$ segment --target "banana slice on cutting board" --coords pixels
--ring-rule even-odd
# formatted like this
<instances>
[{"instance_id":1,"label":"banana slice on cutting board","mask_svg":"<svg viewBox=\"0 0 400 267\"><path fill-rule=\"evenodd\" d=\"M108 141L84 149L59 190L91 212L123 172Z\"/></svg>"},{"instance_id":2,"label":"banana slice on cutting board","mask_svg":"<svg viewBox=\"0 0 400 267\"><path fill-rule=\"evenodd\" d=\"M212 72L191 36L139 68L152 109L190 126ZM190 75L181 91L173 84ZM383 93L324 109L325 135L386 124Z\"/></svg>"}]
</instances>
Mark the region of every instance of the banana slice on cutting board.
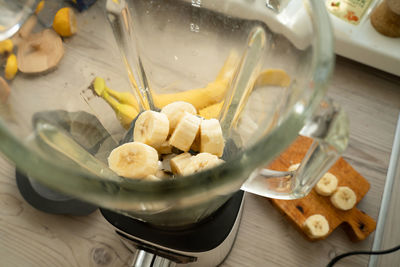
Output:
<instances>
[{"instance_id":1,"label":"banana slice on cutting board","mask_svg":"<svg viewBox=\"0 0 400 267\"><path fill-rule=\"evenodd\" d=\"M304 228L309 237L314 239L317 238L321 238L327 235L329 231L329 224L327 220L323 215L319 214L315 214L307 218L304 223Z\"/></svg>"},{"instance_id":2,"label":"banana slice on cutting board","mask_svg":"<svg viewBox=\"0 0 400 267\"><path fill-rule=\"evenodd\" d=\"M223 155L224 147L224 140L222 130L219 121L216 119L210 119L208 120L202 120L200 127L200 152L204 152L212 154L220 157Z\"/></svg>"},{"instance_id":3,"label":"banana slice on cutting board","mask_svg":"<svg viewBox=\"0 0 400 267\"><path fill-rule=\"evenodd\" d=\"M319 181L316 185L315 188L316 192L320 195L324 196L328 196L332 195L335 190L337 189L338 181L337 177L331 173L328 172L324 174L324 175Z\"/></svg>"},{"instance_id":4,"label":"banana slice on cutting board","mask_svg":"<svg viewBox=\"0 0 400 267\"><path fill-rule=\"evenodd\" d=\"M349 210L353 208L355 206L357 198L355 192L350 188L346 186L342 186L337 188L337 189L333 194L330 199L332 204L337 208L341 210Z\"/></svg>"},{"instance_id":5,"label":"banana slice on cutting board","mask_svg":"<svg viewBox=\"0 0 400 267\"><path fill-rule=\"evenodd\" d=\"M153 111L147 110L149 111L145 111L139 115L135 124L134 133L134 141L141 142L148 145L156 148L161 146L166 140L168 136L169 130L169 122L168 118L165 114Z\"/></svg>"},{"instance_id":6,"label":"banana slice on cutting board","mask_svg":"<svg viewBox=\"0 0 400 267\"><path fill-rule=\"evenodd\" d=\"M188 112L184 112L183 116L177 125L171 136L169 140L169 144L185 152L189 151L190 148L193 143L196 136L199 130L200 124L202 119Z\"/></svg>"},{"instance_id":7,"label":"banana slice on cutting board","mask_svg":"<svg viewBox=\"0 0 400 267\"><path fill-rule=\"evenodd\" d=\"M158 154L156 150L152 147L143 143L137 142L129 142L131 143L126 143L112 150L108 158L108 162L110 169L117 173L118 175L123 176L129 178L144 178L148 176L156 174L159 169L158 158Z\"/></svg>"},{"instance_id":8,"label":"banana slice on cutting board","mask_svg":"<svg viewBox=\"0 0 400 267\"><path fill-rule=\"evenodd\" d=\"M187 102L181 101L176 101L178 102L174 102L167 105L162 108L161 113L165 114L168 117L170 130L169 129L169 134L172 134L176 127L179 122L185 114L185 112L187 112L193 115L197 115L197 111L195 107L191 104Z\"/></svg>"}]
</instances>

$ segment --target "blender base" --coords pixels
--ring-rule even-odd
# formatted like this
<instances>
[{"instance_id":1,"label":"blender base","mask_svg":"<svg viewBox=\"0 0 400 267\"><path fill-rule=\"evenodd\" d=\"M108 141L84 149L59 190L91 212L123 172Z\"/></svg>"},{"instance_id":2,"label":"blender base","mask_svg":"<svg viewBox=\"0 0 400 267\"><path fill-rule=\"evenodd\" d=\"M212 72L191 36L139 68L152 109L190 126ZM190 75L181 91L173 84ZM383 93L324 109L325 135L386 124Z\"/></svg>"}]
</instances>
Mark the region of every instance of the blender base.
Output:
<instances>
[{"instance_id":1,"label":"blender base","mask_svg":"<svg viewBox=\"0 0 400 267\"><path fill-rule=\"evenodd\" d=\"M30 205L38 210L48 213L53 214L83 216L89 215L97 209L97 206L79 200L52 190L21 173L20 171L16 170L16 181L18 189L22 196Z\"/></svg>"},{"instance_id":2,"label":"blender base","mask_svg":"<svg viewBox=\"0 0 400 267\"><path fill-rule=\"evenodd\" d=\"M171 229L157 228L144 222L104 209L100 209L106 220L114 226L116 232L121 238L123 242L135 254L134 263L130 266L175 266L175 264L180 264L177 266L194 266L198 267L205 266L216 266L222 263L229 253L233 245L238 231L243 208L244 192L238 191L220 208L212 215L203 221L190 226L184 229Z\"/></svg>"}]
</instances>

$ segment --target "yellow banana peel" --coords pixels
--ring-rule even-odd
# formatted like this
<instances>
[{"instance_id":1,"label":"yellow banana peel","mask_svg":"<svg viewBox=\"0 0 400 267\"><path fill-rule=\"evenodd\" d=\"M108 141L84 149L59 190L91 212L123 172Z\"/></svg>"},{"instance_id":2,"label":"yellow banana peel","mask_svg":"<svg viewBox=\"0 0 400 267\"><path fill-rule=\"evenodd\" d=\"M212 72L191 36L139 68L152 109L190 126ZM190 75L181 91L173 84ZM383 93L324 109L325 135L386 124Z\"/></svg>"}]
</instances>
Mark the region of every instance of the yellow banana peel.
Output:
<instances>
[{"instance_id":1,"label":"yellow banana peel","mask_svg":"<svg viewBox=\"0 0 400 267\"><path fill-rule=\"evenodd\" d=\"M264 86L268 85L285 87L289 86L291 81L290 77L284 70L280 69L266 69L260 73L255 82L255 87Z\"/></svg>"},{"instance_id":2,"label":"yellow banana peel","mask_svg":"<svg viewBox=\"0 0 400 267\"><path fill-rule=\"evenodd\" d=\"M229 87L238 62L238 55L231 52L217 76L216 80L210 83L205 88L194 89L182 92L167 94L157 94L153 93L153 99L157 107L161 108L175 101L183 101L191 103L199 112L199 115L207 119L213 118L217 118L221 111L226 93ZM118 92L109 88L101 77L96 77L92 84L92 88L96 94L104 99L114 110L118 119L124 128L129 128L131 121L139 114L139 106L137 101L133 94L129 92ZM289 76L284 70L278 69L266 69L260 73L255 83L255 87L270 85L280 86L285 87L289 86L291 80Z\"/></svg>"},{"instance_id":3,"label":"yellow banana peel","mask_svg":"<svg viewBox=\"0 0 400 267\"><path fill-rule=\"evenodd\" d=\"M113 109L115 113L117 118L125 129L129 129L131 123L133 119L137 116L139 112L133 107L131 105L123 104L120 103L108 94L108 92L104 91L101 96Z\"/></svg>"},{"instance_id":4,"label":"yellow banana peel","mask_svg":"<svg viewBox=\"0 0 400 267\"><path fill-rule=\"evenodd\" d=\"M223 106L223 101L220 102L212 105L211 105L199 110L199 115L204 118L207 119L216 118L218 117Z\"/></svg>"},{"instance_id":5,"label":"yellow banana peel","mask_svg":"<svg viewBox=\"0 0 400 267\"><path fill-rule=\"evenodd\" d=\"M104 79L100 77L96 77L93 81L91 87L95 94L101 97L103 96L103 93L107 91L105 87L106 87Z\"/></svg>"},{"instance_id":6,"label":"yellow banana peel","mask_svg":"<svg viewBox=\"0 0 400 267\"><path fill-rule=\"evenodd\" d=\"M197 110L202 109L208 106L219 102L224 99L226 93L229 86L230 81L226 80L217 80L209 84L204 88L188 90L188 91L181 92L169 94L161 94L155 95L155 105L161 108L170 103L177 101L184 101L192 104Z\"/></svg>"},{"instance_id":7,"label":"yellow banana peel","mask_svg":"<svg viewBox=\"0 0 400 267\"><path fill-rule=\"evenodd\" d=\"M260 73L255 83L255 88L263 86L278 86L285 87L289 86L291 81L290 77L284 70L278 69L266 69ZM199 115L207 119L216 118L218 117L222 109L224 101L223 101L207 106L199 110Z\"/></svg>"}]
</instances>

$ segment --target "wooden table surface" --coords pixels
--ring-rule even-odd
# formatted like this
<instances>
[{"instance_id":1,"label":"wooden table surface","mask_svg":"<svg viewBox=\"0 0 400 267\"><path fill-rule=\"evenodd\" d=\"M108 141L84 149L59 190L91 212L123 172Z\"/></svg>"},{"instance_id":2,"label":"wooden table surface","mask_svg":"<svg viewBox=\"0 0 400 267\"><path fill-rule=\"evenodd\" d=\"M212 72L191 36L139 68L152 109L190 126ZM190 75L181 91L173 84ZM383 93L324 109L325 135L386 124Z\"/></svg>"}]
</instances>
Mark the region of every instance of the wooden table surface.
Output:
<instances>
[{"instance_id":1,"label":"wooden table surface","mask_svg":"<svg viewBox=\"0 0 400 267\"><path fill-rule=\"evenodd\" d=\"M0 157L0 266L54 266L127 266L132 255L124 246L109 224L105 221L98 211L84 217L52 215L37 211L24 201L17 188L15 180L14 166L3 157ZM335 69L328 94L344 107L350 117L350 143L343 157L371 183L371 188L358 207L377 220L397 120L400 110L400 78L339 57ZM243 217L235 244L230 254L222 266L325 266L335 255L352 250L369 249L373 241L373 234L363 242L351 243L342 229L338 229L325 240L313 243L305 240L271 204L266 198L248 194L245 200ZM336 266L367 266L369 256L353 256L340 261Z\"/></svg>"}]
</instances>

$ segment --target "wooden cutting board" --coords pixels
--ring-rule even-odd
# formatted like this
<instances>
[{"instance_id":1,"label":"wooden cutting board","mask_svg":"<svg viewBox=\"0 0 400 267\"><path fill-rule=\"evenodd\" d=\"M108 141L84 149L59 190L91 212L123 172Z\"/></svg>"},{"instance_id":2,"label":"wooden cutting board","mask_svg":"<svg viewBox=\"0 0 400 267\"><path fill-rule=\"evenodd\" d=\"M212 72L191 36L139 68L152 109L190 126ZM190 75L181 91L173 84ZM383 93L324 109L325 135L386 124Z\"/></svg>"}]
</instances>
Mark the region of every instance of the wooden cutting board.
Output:
<instances>
[{"instance_id":1,"label":"wooden cutting board","mask_svg":"<svg viewBox=\"0 0 400 267\"><path fill-rule=\"evenodd\" d=\"M376 227L376 221L355 206L355 207L347 211L343 211L336 208L331 204L329 197L325 197L320 195L313 189L310 194L301 199L291 200L285 200L271 199L271 201L276 208L286 215L289 220L295 225L298 230L304 234L307 239L314 241L319 239L311 239L303 229L304 222L310 215L319 214L325 216L329 223L330 229L329 233L322 239L326 238L331 233L341 224L350 238L353 242L364 240ZM338 178L338 186L348 186L354 191L357 197L357 204L363 198L370 188L369 182L349 165L342 157L328 170ZM312 143L312 139L305 137L299 136L293 144L274 161L268 167L269 169L283 171L287 171L288 167L293 164L300 163Z\"/></svg>"}]
</instances>

